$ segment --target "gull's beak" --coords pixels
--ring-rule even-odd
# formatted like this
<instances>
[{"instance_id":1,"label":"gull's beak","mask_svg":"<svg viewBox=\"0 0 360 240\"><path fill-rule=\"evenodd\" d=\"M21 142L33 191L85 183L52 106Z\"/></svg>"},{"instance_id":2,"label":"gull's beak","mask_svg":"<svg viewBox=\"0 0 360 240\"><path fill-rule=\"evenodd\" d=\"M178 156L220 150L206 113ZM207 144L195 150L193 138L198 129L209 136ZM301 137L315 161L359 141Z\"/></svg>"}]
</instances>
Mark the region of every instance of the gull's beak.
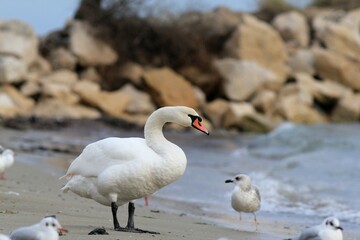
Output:
<instances>
[{"instance_id":1,"label":"gull's beak","mask_svg":"<svg viewBox=\"0 0 360 240\"><path fill-rule=\"evenodd\" d=\"M231 179L229 179L224 182L226 183L232 183L234 181Z\"/></svg>"},{"instance_id":2,"label":"gull's beak","mask_svg":"<svg viewBox=\"0 0 360 240\"><path fill-rule=\"evenodd\" d=\"M343 231L343 228L340 226L336 227L336 229L338 229L342 231Z\"/></svg>"},{"instance_id":3,"label":"gull's beak","mask_svg":"<svg viewBox=\"0 0 360 240\"><path fill-rule=\"evenodd\" d=\"M192 126L200 131L205 133L205 134L209 135L209 133L207 129L202 125L201 124L199 119L201 118L197 117L193 120L192 125Z\"/></svg>"},{"instance_id":4,"label":"gull's beak","mask_svg":"<svg viewBox=\"0 0 360 240\"><path fill-rule=\"evenodd\" d=\"M59 235L61 236L63 233L67 233L68 231L66 228L62 227L60 228L59 229Z\"/></svg>"}]
</instances>

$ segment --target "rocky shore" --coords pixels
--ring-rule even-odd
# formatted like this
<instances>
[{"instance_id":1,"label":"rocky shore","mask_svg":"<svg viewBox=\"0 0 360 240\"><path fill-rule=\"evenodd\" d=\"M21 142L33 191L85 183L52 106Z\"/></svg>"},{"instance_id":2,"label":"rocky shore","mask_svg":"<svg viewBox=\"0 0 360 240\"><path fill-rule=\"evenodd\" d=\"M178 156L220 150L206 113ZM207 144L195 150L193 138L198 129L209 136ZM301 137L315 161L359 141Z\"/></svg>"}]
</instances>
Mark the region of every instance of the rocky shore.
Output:
<instances>
[{"instance_id":1,"label":"rocky shore","mask_svg":"<svg viewBox=\"0 0 360 240\"><path fill-rule=\"evenodd\" d=\"M250 14L233 12L225 8L218 8L212 12L200 13L187 13L179 17L179 24L186 26L198 24L206 36L215 36L223 39L219 55L213 56L211 69L207 72L190 66L175 70L168 66L143 65L130 61L119 64L119 54L99 37L95 35L96 29L85 21L74 19L69 21L63 29L41 38L37 36L31 26L18 20L0 21L0 119L25 118L75 119L97 119L105 116L109 116L141 126L145 123L148 115L158 107L169 105L186 105L197 109L201 115L205 116L205 124L217 128L261 132L269 131L284 121L309 124L331 122L351 122L360 120L360 23L360 10L345 11L324 9L307 9L300 12L292 11L279 14L270 22L265 22ZM116 66L115 78L120 80L117 89L105 89L103 83L106 75L102 69L111 66Z\"/></svg>"}]
</instances>

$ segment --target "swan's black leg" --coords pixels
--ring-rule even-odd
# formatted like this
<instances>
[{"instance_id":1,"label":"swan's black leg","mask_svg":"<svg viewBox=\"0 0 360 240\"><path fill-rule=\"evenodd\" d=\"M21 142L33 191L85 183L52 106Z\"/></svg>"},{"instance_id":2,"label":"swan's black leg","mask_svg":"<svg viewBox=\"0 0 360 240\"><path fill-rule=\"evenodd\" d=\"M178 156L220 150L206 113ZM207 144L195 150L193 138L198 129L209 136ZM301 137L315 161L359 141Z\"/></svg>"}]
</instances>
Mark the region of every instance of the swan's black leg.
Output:
<instances>
[{"instance_id":1,"label":"swan's black leg","mask_svg":"<svg viewBox=\"0 0 360 240\"><path fill-rule=\"evenodd\" d=\"M129 201L128 208L128 222L126 228L121 228L120 232L121 231L131 232L142 233L159 234L161 233L146 230L138 229L140 228L135 228L134 223L134 216L135 208L134 203L130 202Z\"/></svg>"},{"instance_id":2,"label":"swan's black leg","mask_svg":"<svg viewBox=\"0 0 360 240\"><path fill-rule=\"evenodd\" d=\"M117 217L117 213L118 207L116 203L114 202L112 202L111 205L111 209L113 218L114 230L118 231L122 231L121 230Z\"/></svg>"}]
</instances>

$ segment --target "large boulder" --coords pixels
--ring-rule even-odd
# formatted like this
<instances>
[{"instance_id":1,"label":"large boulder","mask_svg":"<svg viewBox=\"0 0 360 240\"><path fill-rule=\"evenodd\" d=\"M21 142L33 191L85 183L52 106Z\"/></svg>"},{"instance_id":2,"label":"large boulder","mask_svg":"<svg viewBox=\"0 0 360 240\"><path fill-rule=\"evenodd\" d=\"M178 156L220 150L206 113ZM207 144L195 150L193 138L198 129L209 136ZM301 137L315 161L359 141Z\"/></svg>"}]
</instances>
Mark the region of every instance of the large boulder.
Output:
<instances>
[{"instance_id":1,"label":"large boulder","mask_svg":"<svg viewBox=\"0 0 360 240\"><path fill-rule=\"evenodd\" d=\"M287 74L287 69L286 65L287 57L287 52L286 47L281 37L278 32L265 22L261 21L250 15L243 15L242 20L227 42L225 44L225 49L224 53L225 57L230 57L245 60L253 61L265 68L273 72L276 76L280 85L284 82Z\"/></svg>"},{"instance_id":2,"label":"large boulder","mask_svg":"<svg viewBox=\"0 0 360 240\"><path fill-rule=\"evenodd\" d=\"M277 124L271 119L261 114L257 113L250 103L230 103L229 107L225 113L223 123L225 128L234 128L247 131L258 132L267 132L275 128Z\"/></svg>"},{"instance_id":3,"label":"large boulder","mask_svg":"<svg viewBox=\"0 0 360 240\"><path fill-rule=\"evenodd\" d=\"M99 86L95 83L88 81L79 81L74 85L73 90L75 92L79 95L81 99L89 105L97 108L111 116L117 117L121 117L127 107L131 101L131 97L127 94L120 90L115 91L111 92L106 91L102 91Z\"/></svg>"},{"instance_id":4,"label":"large boulder","mask_svg":"<svg viewBox=\"0 0 360 240\"><path fill-rule=\"evenodd\" d=\"M348 94L340 100L333 111L331 117L332 120L336 122L349 122L358 121L360 118L360 94Z\"/></svg>"},{"instance_id":5,"label":"large boulder","mask_svg":"<svg viewBox=\"0 0 360 240\"><path fill-rule=\"evenodd\" d=\"M74 70L76 66L77 62L77 59L70 51L63 47L59 47L57 48L52 50L49 54L48 59L51 65L54 70L61 69L65 69Z\"/></svg>"},{"instance_id":6,"label":"large boulder","mask_svg":"<svg viewBox=\"0 0 360 240\"><path fill-rule=\"evenodd\" d=\"M165 68L153 69L146 70L144 73L144 81L146 85L149 89L150 94L155 102L158 106L167 106L182 105L194 108L199 108L199 103L196 98L194 89L190 83L185 79L179 75L169 68Z\"/></svg>"},{"instance_id":7,"label":"large boulder","mask_svg":"<svg viewBox=\"0 0 360 240\"><path fill-rule=\"evenodd\" d=\"M94 119L99 118L101 115L97 110L92 108L77 104L72 104L64 102L60 99L52 98L45 98L40 100L34 109L33 115L39 117L55 119L62 119L66 118L75 119L81 119L85 118Z\"/></svg>"},{"instance_id":8,"label":"large boulder","mask_svg":"<svg viewBox=\"0 0 360 240\"><path fill-rule=\"evenodd\" d=\"M258 89L267 84L269 85L276 81L276 76L270 71L260 66L256 62L250 61L242 61L237 59L227 58L226 59L216 60L214 63L214 65L222 77L224 81L223 82L223 87L226 97L233 101L241 101L249 99Z\"/></svg>"},{"instance_id":9,"label":"large boulder","mask_svg":"<svg viewBox=\"0 0 360 240\"><path fill-rule=\"evenodd\" d=\"M0 22L0 55L10 55L16 57L21 60L24 61L26 66L33 62L37 58L38 54L38 46L39 42L36 34L30 25L18 20L12 20L8 21Z\"/></svg>"},{"instance_id":10,"label":"large boulder","mask_svg":"<svg viewBox=\"0 0 360 240\"><path fill-rule=\"evenodd\" d=\"M78 57L79 61L82 65L88 66L107 65L115 63L118 57L116 52L108 45L102 41L94 37L94 30L91 26L84 22L78 21L71 21L69 25L69 29L70 39L69 46L71 51L74 55Z\"/></svg>"},{"instance_id":11,"label":"large boulder","mask_svg":"<svg viewBox=\"0 0 360 240\"><path fill-rule=\"evenodd\" d=\"M307 49L301 49L294 51L289 57L288 61L288 65L293 73L297 73L301 72L313 75L315 74L315 63L314 54L311 50Z\"/></svg>"},{"instance_id":12,"label":"large boulder","mask_svg":"<svg viewBox=\"0 0 360 240\"><path fill-rule=\"evenodd\" d=\"M282 13L276 16L272 22L272 24L279 32L282 37L286 43L293 47L297 47L304 48L308 46L309 42L309 28L306 17L298 12L294 11Z\"/></svg>"},{"instance_id":13,"label":"large boulder","mask_svg":"<svg viewBox=\"0 0 360 240\"><path fill-rule=\"evenodd\" d=\"M273 109L276 101L276 93L273 91L265 89L266 90L259 91L251 101L252 105L256 108L255 109L261 112L265 113L265 115L271 115Z\"/></svg>"},{"instance_id":14,"label":"large boulder","mask_svg":"<svg viewBox=\"0 0 360 240\"><path fill-rule=\"evenodd\" d=\"M125 107L125 112L131 114L141 114L148 115L152 113L155 109L155 106L152 101L150 95L149 95L145 92L139 90L134 87L130 84L127 84L118 91L120 91L127 95L130 99L130 101L126 108Z\"/></svg>"},{"instance_id":15,"label":"large boulder","mask_svg":"<svg viewBox=\"0 0 360 240\"><path fill-rule=\"evenodd\" d=\"M0 55L0 83L11 83L18 82L22 80L24 80L25 77L27 72L27 68L26 63L22 60L16 57L12 56L4 56Z\"/></svg>"},{"instance_id":16,"label":"large boulder","mask_svg":"<svg viewBox=\"0 0 360 240\"><path fill-rule=\"evenodd\" d=\"M360 26L360 9L353 11L346 15L343 14L336 18L327 18L322 15L316 17L313 22L314 27L317 34L317 38L329 49L342 55L355 59L360 60L360 34L359 30Z\"/></svg>"},{"instance_id":17,"label":"large boulder","mask_svg":"<svg viewBox=\"0 0 360 240\"><path fill-rule=\"evenodd\" d=\"M315 67L317 72L322 78L326 79L330 79L341 83L344 85L356 90L360 90L360 70L359 63L352 61L341 55L335 52L329 51L322 49L318 48L314 50L315 55Z\"/></svg>"},{"instance_id":18,"label":"large boulder","mask_svg":"<svg viewBox=\"0 0 360 240\"><path fill-rule=\"evenodd\" d=\"M35 102L30 98L28 98L22 95L17 89L10 85L5 85L0 88L0 116L7 118L10 118L18 116L26 116L30 115L31 112L35 105Z\"/></svg>"},{"instance_id":19,"label":"large boulder","mask_svg":"<svg viewBox=\"0 0 360 240\"><path fill-rule=\"evenodd\" d=\"M223 125L223 119L225 114L228 110L229 106L229 102L223 99L216 99L207 104L204 110L205 115L207 116L215 128L221 128Z\"/></svg>"}]
</instances>

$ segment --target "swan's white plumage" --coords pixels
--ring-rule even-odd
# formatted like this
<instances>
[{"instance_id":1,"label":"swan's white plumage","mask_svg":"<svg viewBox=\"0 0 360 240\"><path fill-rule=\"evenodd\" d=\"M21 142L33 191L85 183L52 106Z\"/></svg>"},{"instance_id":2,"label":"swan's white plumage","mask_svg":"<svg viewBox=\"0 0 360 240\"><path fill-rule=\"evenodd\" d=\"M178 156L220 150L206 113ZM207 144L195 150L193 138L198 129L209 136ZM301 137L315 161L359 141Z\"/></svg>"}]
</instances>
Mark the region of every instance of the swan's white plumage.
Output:
<instances>
[{"instance_id":1,"label":"swan's white plumage","mask_svg":"<svg viewBox=\"0 0 360 240\"><path fill-rule=\"evenodd\" d=\"M61 189L65 191L69 190L83 197L90 198L104 205L110 205L113 201L120 205L150 195L179 178L185 171L187 160L185 154L181 148L165 139L162 132L163 125L167 122L174 122L184 126L192 127L192 121L188 114L198 116L195 110L187 107L165 107L157 110L149 117L145 126L145 138L119 138L113 137L104 139L90 144L85 147L83 151L71 164L65 176L70 179L66 185Z\"/></svg>"}]
</instances>

